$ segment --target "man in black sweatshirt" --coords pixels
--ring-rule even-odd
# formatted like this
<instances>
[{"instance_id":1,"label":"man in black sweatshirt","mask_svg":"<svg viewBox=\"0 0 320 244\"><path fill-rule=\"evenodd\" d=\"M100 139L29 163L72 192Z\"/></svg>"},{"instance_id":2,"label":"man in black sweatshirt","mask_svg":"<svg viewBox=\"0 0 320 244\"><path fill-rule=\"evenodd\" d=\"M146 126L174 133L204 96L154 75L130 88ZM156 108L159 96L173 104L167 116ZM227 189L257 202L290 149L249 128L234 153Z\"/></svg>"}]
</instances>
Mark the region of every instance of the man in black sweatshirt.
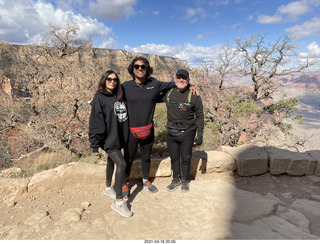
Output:
<instances>
[{"instance_id":1,"label":"man in black sweatshirt","mask_svg":"<svg viewBox=\"0 0 320 244\"><path fill-rule=\"evenodd\" d=\"M129 136L128 147L128 153L125 157L127 162L126 175L128 181L134 156L136 153L138 145L140 145L142 175L143 179L143 185L144 189L149 189L150 192L157 192L158 189L148 181L150 169L150 157L154 139L153 118L159 93L165 92L176 85L174 82L162 82L149 77L153 74L153 70L146 58L142 57L135 57L128 67L128 71L131 75L133 79L122 84L124 92L124 96L126 100L129 118L129 123L131 132ZM128 194L128 187L124 185L123 193L124 195Z\"/></svg>"}]
</instances>

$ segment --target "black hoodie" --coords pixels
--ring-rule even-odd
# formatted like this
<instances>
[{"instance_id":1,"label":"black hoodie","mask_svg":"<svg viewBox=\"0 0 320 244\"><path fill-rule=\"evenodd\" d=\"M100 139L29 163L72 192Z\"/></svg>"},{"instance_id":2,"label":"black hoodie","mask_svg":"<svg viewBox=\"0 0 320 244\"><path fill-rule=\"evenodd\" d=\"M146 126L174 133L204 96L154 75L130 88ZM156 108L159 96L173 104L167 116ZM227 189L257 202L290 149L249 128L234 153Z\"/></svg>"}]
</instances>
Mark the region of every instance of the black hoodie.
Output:
<instances>
[{"instance_id":1,"label":"black hoodie","mask_svg":"<svg viewBox=\"0 0 320 244\"><path fill-rule=\"evenodd\" d=\"M96 94L94 98L91 103L91 111L89 121L89 136L90 146L93 152L98 152L98 148L100 147L109 153L115 150L119 150L125 146L127 142L128 138L129 131L128 122L128 115L126 105L123 103L118 101L116 97L111 93L107 91L104 91L103 94Z\"/></svg>"}]
</instances>

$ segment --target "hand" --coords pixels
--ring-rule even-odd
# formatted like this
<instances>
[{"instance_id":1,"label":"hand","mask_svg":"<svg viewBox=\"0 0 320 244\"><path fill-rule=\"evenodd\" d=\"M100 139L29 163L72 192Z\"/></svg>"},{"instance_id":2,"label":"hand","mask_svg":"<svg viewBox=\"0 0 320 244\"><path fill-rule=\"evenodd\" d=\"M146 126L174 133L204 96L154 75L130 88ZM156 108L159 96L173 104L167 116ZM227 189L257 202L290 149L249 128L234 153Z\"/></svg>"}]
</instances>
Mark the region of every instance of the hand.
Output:
<instances>
[{"instance_id":1,"label":"hand","mask_svg":"<svg viewBox=\"0 0 320 244\"><path fill-rule=\"evenodd\" d=\"M100 152L93 152L94 156L100 159L102 156Z\"/></svg>"},{"instance_id":2,"label":"hand","mask_svg":"<svg viewBox=\"0 0 320 244\"><path fill-rule=\"evenodd\" d=\"M197 137L194 142L195 147L197 145L201 145L203 142L203 137Z\"/></svg>"},{"instance_id":3,"label":"hand","mask_svg":"<svg viewBox=\"0 0 320 244\"><path fill-rule=\"evenodd\" d=\"M193 95L196 94L198 97L200 95L199 91L195 86L191 85L189 88Z\"/></svg>"}]
</instances>

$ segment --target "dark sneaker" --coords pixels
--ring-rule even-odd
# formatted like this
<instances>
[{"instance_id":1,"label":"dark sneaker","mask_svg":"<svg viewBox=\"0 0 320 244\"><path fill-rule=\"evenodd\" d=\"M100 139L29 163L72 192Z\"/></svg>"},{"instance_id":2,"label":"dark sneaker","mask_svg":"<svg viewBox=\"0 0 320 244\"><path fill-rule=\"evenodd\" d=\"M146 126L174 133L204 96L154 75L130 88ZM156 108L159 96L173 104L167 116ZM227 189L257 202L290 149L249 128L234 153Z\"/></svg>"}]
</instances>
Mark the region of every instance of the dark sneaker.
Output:
<instances>
[{"instance_id":1,"label":"dark sneaker","mask_svg":"<svg viewBox=\"0 0 320 244\"><path fill-rule=\"evenodd\" d=\"M172 180L171 184L167 186L167 190L169 191L173 191L178 188L181 184L181 180L180 179L178 180Z\"/></svg>"},{"instance_id":2,"label":"dark sneaker","mask_svg":"<svg viewBox=\"0 0 320 244\"><path fill-rule=\"evenodd\" d=\"M182 182L181 191L184 192L188 192L189 190L189 182L185 180L183 181Z\"/></svg>"},{"instance_id":3,"label":"dark sneaker","mask_svg":"<svg viewBox=\"0 0 320 244\"><path fill-rule=\"evenodd\" d=\"M124 217L131 217L133 213L128 209L127 202L125 201L123 201L123 203L119 205L117 205L116 201L113 201L112 206L111 204L111 208L117 212Z\"/></svg>"},{"instance_id":4,"label":"dark sneaker","mask_svg":"<svg viewBox=\"0 0 320 244\"><path fill-rule=\"evenodd\" d=\"M124 199L127 200L129 195L129 190L127 185L123 185L122 188L122 194Z\"/></svg>"},{"instance_id":5,"label":"dark sneaker","mask_svg":"<svg viewBox=\"0 0 320 244\"><path fill-rule=\"evenodd\" d=\"M104 188L103 190L103 194L108 196L115 200L116 198L116 193L113 187L109 187L111 188Z\"/></svg>"},{"instance_id":6,"label":"dark sneaker","mask_svg":"<svg viewBox=\"0 0 320 244\"><path fill-rule=\"evenodd\" d=\"M159 190L155 187L155 186L150 183L152 182L146 181L143 185L143 189L148 189L150 192L155 193Z\"/></svg>"}]
</instances>

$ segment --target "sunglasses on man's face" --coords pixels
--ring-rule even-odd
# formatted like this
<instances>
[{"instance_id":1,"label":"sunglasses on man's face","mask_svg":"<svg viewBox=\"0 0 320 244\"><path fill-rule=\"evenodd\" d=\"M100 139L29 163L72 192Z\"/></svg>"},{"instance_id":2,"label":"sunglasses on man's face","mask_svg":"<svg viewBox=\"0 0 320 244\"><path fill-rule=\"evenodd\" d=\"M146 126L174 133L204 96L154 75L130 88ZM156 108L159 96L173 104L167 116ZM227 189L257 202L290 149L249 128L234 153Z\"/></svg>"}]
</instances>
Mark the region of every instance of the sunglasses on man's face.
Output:
<instances>
[{"instance_id":1,"label":"sunglasses on man's face","mask_svg":"<svg viewBox=\"0 0 320 244\"><path fill-rule=\"evenodd\" d=\"M118 78L112 78L108 77L107 80L110 84L113 80L114 83L116 83L118 82Z\"/></svg>"},{"instance_id":2,"label":"sunglasses on man's face","mask_svg":"<svg viewBox=\"0 0 320 244\"><path fill-rule=\"evenodd\" d=\"M137 71L141 66L141 70L142 68L143 70L147 67L144 65L136 65L138 64L134 65L134 67Z\"/></svg>"}]
</instances>

